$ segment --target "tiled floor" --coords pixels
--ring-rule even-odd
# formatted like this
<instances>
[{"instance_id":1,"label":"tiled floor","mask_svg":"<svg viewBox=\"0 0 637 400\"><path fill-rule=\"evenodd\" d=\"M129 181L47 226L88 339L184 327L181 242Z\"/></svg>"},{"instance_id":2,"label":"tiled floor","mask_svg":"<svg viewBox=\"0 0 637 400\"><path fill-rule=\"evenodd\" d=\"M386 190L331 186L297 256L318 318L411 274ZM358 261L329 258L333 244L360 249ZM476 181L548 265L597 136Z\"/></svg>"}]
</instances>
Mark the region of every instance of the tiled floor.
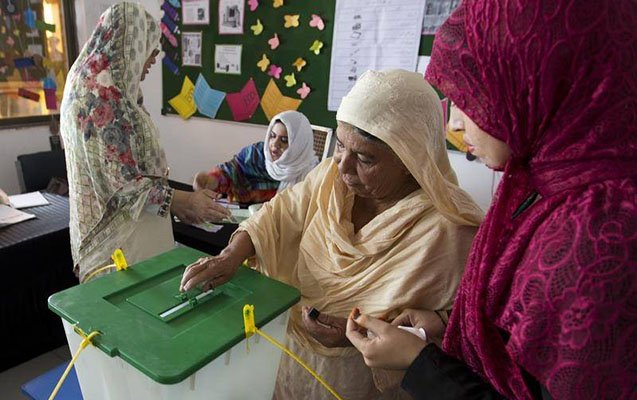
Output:
<instances>
[{"instance_id":1,"label":"tiled floor","mask_svg":"<svg viewBox=\"0 0 637 400\"><path fill-rule=\"evenodd\" d=\"M28 398L21 393L20 388L23 384L48 371L64 362L69 362L71 357L68 346L63 346L58 348L17 366L0 373L0 398L3 400L23 400Z\"/></svg>"}]
</instances>

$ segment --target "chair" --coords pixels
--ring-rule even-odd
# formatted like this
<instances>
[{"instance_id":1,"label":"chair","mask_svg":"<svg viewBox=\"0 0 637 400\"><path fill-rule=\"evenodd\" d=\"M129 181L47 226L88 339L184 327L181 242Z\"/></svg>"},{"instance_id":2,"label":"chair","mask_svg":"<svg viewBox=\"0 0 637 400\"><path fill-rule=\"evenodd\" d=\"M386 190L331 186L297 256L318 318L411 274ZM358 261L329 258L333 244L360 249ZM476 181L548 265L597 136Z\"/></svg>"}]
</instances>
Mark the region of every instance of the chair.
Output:
<instances>
[{"instance_id":1,"label":"chair","mask_svg":"<svg viewBox=\"0 0 637 400\"><path fill-rule=\"evenodd\" d=\"M316 154L319 160L319 162L332 155L334 149L333 136L333 129L331 128L320 126L315 125L311 125L313 131L314 137L314 144L313 146Z\"/></svg>"},{"instance_id":2,"label":"chair","mask_svg":"<svg viewBox=\"0 0 637 400\"><path fill-rule=\"evenodd\" d=\"M17 156L16 165L20 186L23 193L31 192L46 189L52 177L67 178L64 150L54 150L22 155Z\"/></svg>"}]
</instances>

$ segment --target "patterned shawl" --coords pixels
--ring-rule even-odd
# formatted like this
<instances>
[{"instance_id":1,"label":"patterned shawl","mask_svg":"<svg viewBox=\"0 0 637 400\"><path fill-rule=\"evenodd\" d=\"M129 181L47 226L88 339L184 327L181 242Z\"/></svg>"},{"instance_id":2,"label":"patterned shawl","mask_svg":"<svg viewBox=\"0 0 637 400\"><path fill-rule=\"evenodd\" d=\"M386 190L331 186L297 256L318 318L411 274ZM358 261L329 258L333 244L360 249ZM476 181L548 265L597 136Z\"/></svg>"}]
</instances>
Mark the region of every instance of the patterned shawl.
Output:
<instances>
[{"instance_id":1,"label":"patterned shawl","mask_svg":"<svg viewBox=\"0 0 637 400\"><path fill-rule=\"evenodd\" d=\"M534 1L466 0L438 31L426 77L484 130L509 144L513 153L493 203L476 237L443 344L447 352L464 360L506 397L526 399L532 397L522 375L525 369L558 399L607 398L636 398L637 379L637 131L637 2L630 0L603 1L573 0L556 2ZM518 206L534 191L543 197L515 219L511 217Z\"/></svg>"},{"instance_id":2,"label":"patterned shawl","mask_svg":"<svg viewBox=\"0 0 637 400\"><path fill-rule=\"evenodd\" d=\"M70 192L70 228L73 259L81 279L89 272L108 260L108 255L127 240L135 228L135 224L143 211L161 215L166 214L173 193L166 183L167 166L164 153L158 142L158 133L148 114L140 104L141 94L139 86L145 61L158 45L159 35L158 25L140 4L123 2L110 7L101 17L95 30L71 69L67 81L61 108L61 132L65 143Z\"/></svg>"}]
</instances>

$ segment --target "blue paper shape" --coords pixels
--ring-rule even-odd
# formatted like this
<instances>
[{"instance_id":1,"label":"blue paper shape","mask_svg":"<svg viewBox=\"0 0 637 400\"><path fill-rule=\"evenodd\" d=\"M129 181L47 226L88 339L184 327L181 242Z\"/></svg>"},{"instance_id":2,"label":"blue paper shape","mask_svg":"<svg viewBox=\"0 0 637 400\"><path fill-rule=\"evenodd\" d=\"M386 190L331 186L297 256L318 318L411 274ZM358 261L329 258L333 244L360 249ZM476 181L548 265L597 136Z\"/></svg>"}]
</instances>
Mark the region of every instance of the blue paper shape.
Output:
<instances>
[{"instance_id":1,"label":"blue paper shape","mask_svg":"<svg viewBox=\"0 0 637 400\"><path fill-rule=\"evenodd\" d=\"M175 33L179 33L179 29L175 23L168 15L169 14L164 14L161 21L166 25L171 32Z\"/></svg>"},{"instance_id":2,"label":"blue paper shape","mask_svg":"<svg viewBox=\"0 0 637 400\"><path fill-rule=\"evenodd\" d=\"M50 77L46 77L43 81L43 88L46 89L57 89L57 87L56 83L54 79Z\"/></svg>"},{"instance_id":3,"label":"blue paper shape","mask_svg":"<svg viewBox=\"0 0 637 400\"><path fill-rule=\"evenodd\" d=\"M168 0L171 5L176 8L180 8L181 6L180 1L178 0Z\"/></svg>"},{"instance_id":4,"label":"blue paper shape","mask_svg":"<svg viewBox=\"0 0 637 400\"><path fill-rule=\"evenodd\" d=\"M203 76L200 73L195 84L194 98L198 111L202 114L214 119L227 93L211 88Z\"/></svg>"},{"instance_id":5,"label":"blue paper shape","mask_svg":"<svg viewBox=\"0 0 637 400\"><path fill-rule=\"evenodd\" d=\"M16 68L27 68L35 65L34 61L32 57L28 57L26 58L18 58L14 59L14 64Z\"/></svg>"},{"instance_id":6,"label":"blue paper shape","mask_svg":"<svg viewBox=\"0 0 637 400\"><path fill-rule=\"evenodd\" d=\"M24 11L24 21L27 26L31 29L36 29L36 23L35 25L36 17L36 13L30 8L28 8L28 9Z\"/></svg>"},{"instance_id":7,"label":"blue paper shape","mask_svg":"<svg viewBox=\"0 0 637 400\"><path fill-rule=\"evenodd\" d=\"M178 75L179 73L179 69L168 56L164 56L162 62L173 74Z\"/></svg>"}]
</instances>

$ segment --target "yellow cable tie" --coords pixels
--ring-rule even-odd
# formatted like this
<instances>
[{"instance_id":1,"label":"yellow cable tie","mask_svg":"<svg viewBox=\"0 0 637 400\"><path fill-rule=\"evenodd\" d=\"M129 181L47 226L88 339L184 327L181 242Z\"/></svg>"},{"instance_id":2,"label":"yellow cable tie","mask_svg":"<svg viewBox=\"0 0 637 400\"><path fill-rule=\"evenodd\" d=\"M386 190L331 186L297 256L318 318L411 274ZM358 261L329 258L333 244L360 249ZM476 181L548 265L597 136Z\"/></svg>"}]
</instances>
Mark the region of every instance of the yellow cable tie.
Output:
<instances>
[{"instance_id":1,"label":"yellow cable tie","mask_svg":"<svg viewBox=\"0 0 637 400\"><path fill-rule=\"evenodd\" d=\"M128 269L128 265L125 257L123 251L119 248L113 252L113 253L111 257L113 261L115 264L117 271L125 270Z\"/></svg>"}]
</instances>

